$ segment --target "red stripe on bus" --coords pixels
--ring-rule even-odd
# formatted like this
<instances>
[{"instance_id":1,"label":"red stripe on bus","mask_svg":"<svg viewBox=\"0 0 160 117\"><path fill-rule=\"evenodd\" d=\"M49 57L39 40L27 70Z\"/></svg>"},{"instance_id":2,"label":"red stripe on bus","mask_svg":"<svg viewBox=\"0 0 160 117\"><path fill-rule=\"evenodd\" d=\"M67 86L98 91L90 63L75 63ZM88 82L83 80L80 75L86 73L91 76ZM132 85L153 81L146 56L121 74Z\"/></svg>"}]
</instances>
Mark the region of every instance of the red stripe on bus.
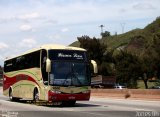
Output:
<instances>
[{"instance_id":1,"label":"red stripe on bus","mask_svg":"<svg viewBox=\"0 0 160 117\"><path fill-rule=\"evenodd\" d=\"M18 74L20 75L17 75L13 77L8 77L5 75L4 74L3 86L3 90L5 90L9 88L16 83L23 80L31 81L35 83L39 86L39 85L36 81L36 80L31 77L27 75L22 74Z\"/></svg>"}]
</instances>

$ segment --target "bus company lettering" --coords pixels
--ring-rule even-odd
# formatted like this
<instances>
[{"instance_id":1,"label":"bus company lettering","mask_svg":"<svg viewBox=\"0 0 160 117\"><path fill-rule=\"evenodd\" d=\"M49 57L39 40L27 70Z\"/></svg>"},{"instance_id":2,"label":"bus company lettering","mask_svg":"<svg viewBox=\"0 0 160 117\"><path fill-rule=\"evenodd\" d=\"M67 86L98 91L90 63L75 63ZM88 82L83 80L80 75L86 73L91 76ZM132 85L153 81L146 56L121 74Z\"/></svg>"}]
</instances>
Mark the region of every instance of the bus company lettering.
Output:
<instances>
[{"instance_id":1,"label":"bus company lettering","mask_svg":"<svg viewBox=\"0 0 160 117\"><path fill-rule=\"evenodd\" d=\"M73 57L74 58L83 59L83 56L76 53L73 53L73 55L70 54L58 53L58 57L68 58L72 58Z\"/></svg>"},{"instance_id":2,"label":"bus company lettering","mask_svg":"<svg viewBox=\"0 0 160 117\"><path fill-rule=\"evenodd\" d=\"M28 76L24 75L17 75L16 77L16 81L24 80L28 80Z\"/></svg>"},{"instance_id":3,"label":"bus company lettering","mask_svg":"<svg viewBox=\"0 0 160 117\"><path fill-rule=\"evenodd\" d=\"M81 55L76 54L78 53L74 53L73 56L74 58L78 58L83 59L83 56Z\"/></svg>"},{"instance_id":4,"label":"bus company lettering","mask_svg":"<svg viewBox=\"0 0 160 117\"><path fill-rule=\"evenodd\" d=\"M65 57L69 58L73 56L71 55L62 53L58 53L58 57Z\"/></svg>"}]
</instances>

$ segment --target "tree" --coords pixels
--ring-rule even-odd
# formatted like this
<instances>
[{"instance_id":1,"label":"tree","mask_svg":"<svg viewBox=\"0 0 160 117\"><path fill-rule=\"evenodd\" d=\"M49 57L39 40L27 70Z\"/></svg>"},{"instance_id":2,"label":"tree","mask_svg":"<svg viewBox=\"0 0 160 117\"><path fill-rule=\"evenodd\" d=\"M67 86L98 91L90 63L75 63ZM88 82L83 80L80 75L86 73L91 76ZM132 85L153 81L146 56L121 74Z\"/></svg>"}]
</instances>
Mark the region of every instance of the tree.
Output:
<instances>
[{"instance_id":1,"label":"tree","mask_svg":"<svg viewBox=\"0 0 160 117\"><path fill-rule=\"evenodd\" d=\"M156 76L160 81L160 33L156 34L155 34L153 38L153 41L152 48L155 54L154 57L154 64L153 68L156 72Z\"/></svg>"},{"instance_id":2,"label":"tree","mask_svg":"<svg viewBox=\"0 0 160 117\"><path fill-rule=\"evenodd\" d=\"M88 53L89 57L89 59L97 60L95 61L99 64L100 64L102 63L103 55L106 50L106 45L100 43L100 41L94 37L92 38L91 38L88 36L81 36L83 37L79 37L77 38L80 43L80 47L86 49Z\"/></svg>"},{"instance_id":3,"label":"tree","mask_svg":"<svg viewBox=\"0 0 160 117\"><path fill-rule=\"evenodd\" d=\"M103 32L105 33L102 32L101 34L102 38L105 37L109 37L110 36L110 32L108 31Z\"/></svg>"},{"instance_id":4,"label":"tree","mask_svg":"<svg viewBox=\"0 0 160 117\"><path fill-rule=\"evenodd\" d=\"M100 40L95 38L96 37L92 38L88 37L90 36L81 36L83 37L79 37L77 38L80 43L80 47L81 47L87 50L89 58L90 59L92 59L96 61L98 65L98 70L99 74L104 75L109 75L113 74L112 71L113 65L111 65L110 61L112 60L106 59L110 56L111 59L111 53L109 52L107 52L107 46L100 42Z\"/></svg>"},{"instance_id":5,"label":"tree","mask_svg":"<svg viewBox=\"0 0 160 117\"><path fill-rule=\"evenodd\" d=\"M141 77L144 83L146 89L148 89L148 84L147 83L150 77L151 79L154 75L154 72L152 68L153 66L153 62L151 58L149 56L148 59L146 55L146 59L145 56L143 56L144 58L141 59L141 69L139 69L140 74L141 72Z\"/></svg>"},{"instance_id":6,"label":"tree","mask_svg":"<svg viewBox=\"0 0 160 117\"><path fill-rule=\"evenodd\" d=\"M140 75L139 71L140 67L139 61L137 56L131 54L126 51L120 51L120 53L116 55L115 56L115 65L116 73L117 83L123 84L127 84L128 87L132 88L136 88L137 86L137 79L138 79Z\"/></svg>"},{"instance_id":7,"label":"tree","mask_svg":"<svg viewBox=\"0 0 160 117\"><path fill-rule=\"evenodd\" d=\"M153 42L148 42L145 46L145 48L142 53L140 57L141 61L141 66L142 64L141 71L143 75L142 76L142 80L144 81L145 87L146 88L148 88L148 84L147 83L149 79L150 78L155 77L160 78L160 50L159 52L160 48L160 35L158 34L154 34L152 41Z\"/></svg>"}]
</instances>

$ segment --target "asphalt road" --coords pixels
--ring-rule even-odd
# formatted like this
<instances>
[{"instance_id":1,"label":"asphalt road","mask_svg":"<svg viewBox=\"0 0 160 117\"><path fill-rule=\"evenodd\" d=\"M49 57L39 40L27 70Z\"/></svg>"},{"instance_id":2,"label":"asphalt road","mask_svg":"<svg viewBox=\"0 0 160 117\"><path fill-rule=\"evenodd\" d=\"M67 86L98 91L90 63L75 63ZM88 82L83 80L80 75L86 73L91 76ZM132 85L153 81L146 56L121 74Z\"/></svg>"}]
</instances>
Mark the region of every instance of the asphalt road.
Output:
<instances>
[{"instance_id":1,"label":"asphalt road","mask_svg":"<svg viewBox=\"0 0 160 117\"><path fill-rule=\"evenodd\" d=\"M19 102L10 102L6 96L5 98L2 94L2 90L0 93L0 117L49 117L160 117L160 101L146 101L138 100L118 99L114 99L98 98L94 98L92 97L90 101L81 101L77 102L75 106L71 107L63 107L59 106L51 105L46 106L45 104L41 105L38 105L32 104L23 100Z\"/></svg>"}]
</instances>

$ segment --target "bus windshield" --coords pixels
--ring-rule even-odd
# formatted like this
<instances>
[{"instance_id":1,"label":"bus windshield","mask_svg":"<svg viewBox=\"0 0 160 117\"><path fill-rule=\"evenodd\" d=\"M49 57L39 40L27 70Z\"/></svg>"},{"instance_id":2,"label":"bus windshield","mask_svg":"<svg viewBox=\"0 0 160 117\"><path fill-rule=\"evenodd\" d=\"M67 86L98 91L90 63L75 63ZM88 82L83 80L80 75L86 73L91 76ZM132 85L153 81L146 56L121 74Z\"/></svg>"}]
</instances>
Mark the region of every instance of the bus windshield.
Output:
<instances>
[{"instance_id":1,"label":"bus windshield","mask_svg":"<svg viewBox=\"0 0 160 117\"><path fill-rule=\"evenodd\" d=\"M82 62L77 62L61 61L55 61L53 62L52 63L52 70L50 76L50 85L67 86L80 86L84 85L86 86L90 85L89 73L88 73L89 71L87 66L89 66L86 63Z\"/></svg>"}]
</instances>

